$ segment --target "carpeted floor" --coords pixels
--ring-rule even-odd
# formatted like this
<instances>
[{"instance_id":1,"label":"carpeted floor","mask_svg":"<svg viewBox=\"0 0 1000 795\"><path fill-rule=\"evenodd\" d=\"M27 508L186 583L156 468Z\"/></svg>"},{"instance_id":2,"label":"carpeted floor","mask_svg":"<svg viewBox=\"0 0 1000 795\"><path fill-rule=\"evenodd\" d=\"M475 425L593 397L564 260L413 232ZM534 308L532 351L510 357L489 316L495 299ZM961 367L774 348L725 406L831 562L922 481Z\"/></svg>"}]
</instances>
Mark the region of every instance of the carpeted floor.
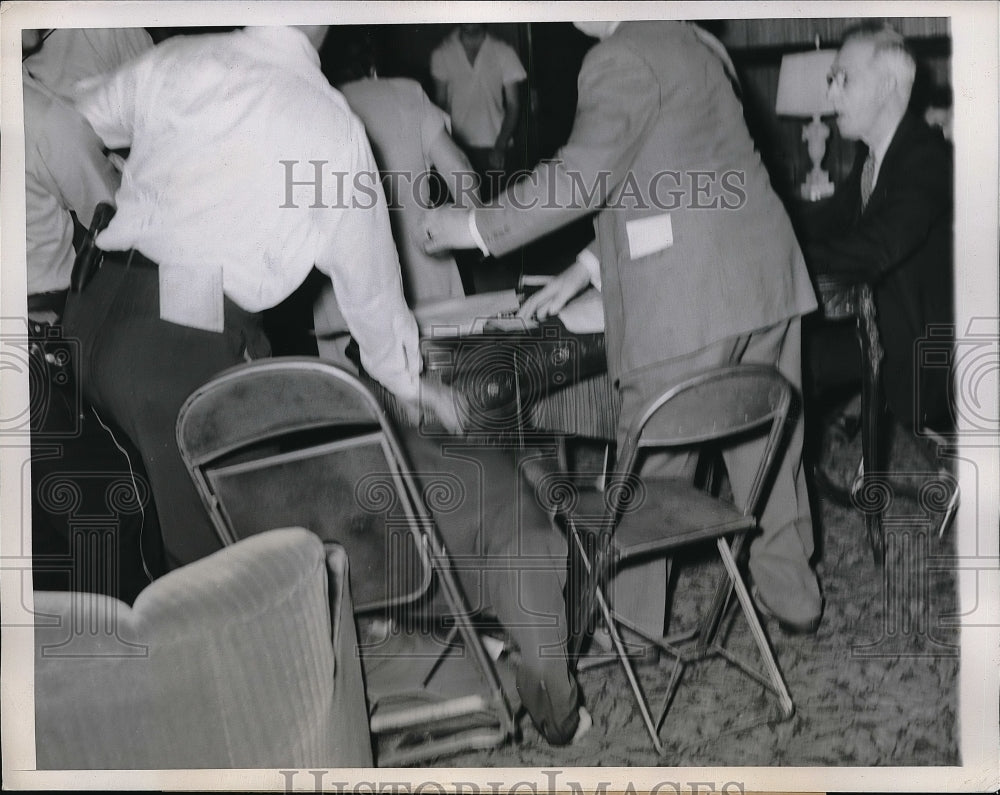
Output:
<instances>
[{"instance_id":1,"label":"carpeted floor","mask_svg":"<svg viewBox=\"0 0 1000 795\"><path fill-rule=\"evenodd\" d=\"M469 752L437 760L431 764L450 767L731 766L934 766L959 764L957 698L958 669L958 631L947 617L957 611L954 575L934 559L952 554L954 526L939 541L935 526L939 519L933 475L917 441L898 434L891 451L892 499L886 518L887 548L885 569L875 565L865 535L863 514L856 508L819 495L815 503L820 576L827 606L819 632L813 637L787 637L771 621L765 625L795 704L795 715L785 722L772 722L776 704L763 688L721 660L688 668L661 734L667 753L661 757L654 753L620 665L610 664L580 672L579 679L595 725L575 746L550 748L525 718L520 740L485 752ZM711 593L722 566L706 559L690 559L679 571L674 626L679 627ZM860 457L860 442L826 437L822 449L827 468L847 477ZM669 675L669 662L638 669L654 711L658 711ZM749 649L749 634L740 620L733 622L729 640L733 649Z\"/></svg>"}]
</instances>

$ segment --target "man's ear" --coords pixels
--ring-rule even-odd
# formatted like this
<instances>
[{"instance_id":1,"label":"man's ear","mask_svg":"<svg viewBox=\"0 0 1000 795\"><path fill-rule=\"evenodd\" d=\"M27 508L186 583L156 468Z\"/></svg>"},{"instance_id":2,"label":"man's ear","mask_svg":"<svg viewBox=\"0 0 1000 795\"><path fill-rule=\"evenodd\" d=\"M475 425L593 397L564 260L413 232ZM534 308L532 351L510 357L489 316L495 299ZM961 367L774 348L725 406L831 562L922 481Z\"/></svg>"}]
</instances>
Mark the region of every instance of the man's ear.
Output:
<instances>
[{"instance_id":1,"label":"man's ear","mask_svg":"<svg viewBox=\"0 0 1000 795\"><path fill-rule=\"evenodd\" d=\"M898 82L896 77L890 70L886 70L880 74L877 83L878 99L882 102L884 102L897 93L898 87Z\"/></svg>"}]
</instances>

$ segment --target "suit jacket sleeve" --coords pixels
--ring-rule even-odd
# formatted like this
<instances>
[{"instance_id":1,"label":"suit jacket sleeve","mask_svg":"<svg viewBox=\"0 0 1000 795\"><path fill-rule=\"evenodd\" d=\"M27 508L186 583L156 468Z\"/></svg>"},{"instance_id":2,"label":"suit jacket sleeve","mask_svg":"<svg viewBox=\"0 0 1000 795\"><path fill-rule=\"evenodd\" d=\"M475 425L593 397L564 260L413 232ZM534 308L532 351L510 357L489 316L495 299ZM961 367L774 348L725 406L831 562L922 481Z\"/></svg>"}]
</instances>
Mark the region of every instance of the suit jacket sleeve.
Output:
<instances>
[{"instance_id":1,"label":"suit jacket sleeve","mask_svg":"<svg viewBox=\"0 0 1000 795\"><path fill-rule=\"evenodd\" d=\"M573 129L566 144L551 161L541 163L528 175L517 182L493 204L476 212L477 226L491 254L504 255L581 216L600 209L613 189L623 181L630 165L659 113L660 97L659 86L647 64L622 43L609 39L595 46L585 58L578 81L578 104Z\"/></svg>"},{"instance_id":2,"label":"suit jacket sleeve","mask_svg":"<svg viewBox=\"0 0 1000 795\"><path fill-rule=\"evenodd\" d=\"M831 238L809 247L812 270L822 273L855 273L870 279L877 279L904 262L925 243L931 230L941 223L941 218L949 215L952 207L952 168L950 154L935 141L929 139L903 149L890 161L887 152L868 211L862 214L853 227L847 230L834 230Z\"/></svg>"}]
</instances>

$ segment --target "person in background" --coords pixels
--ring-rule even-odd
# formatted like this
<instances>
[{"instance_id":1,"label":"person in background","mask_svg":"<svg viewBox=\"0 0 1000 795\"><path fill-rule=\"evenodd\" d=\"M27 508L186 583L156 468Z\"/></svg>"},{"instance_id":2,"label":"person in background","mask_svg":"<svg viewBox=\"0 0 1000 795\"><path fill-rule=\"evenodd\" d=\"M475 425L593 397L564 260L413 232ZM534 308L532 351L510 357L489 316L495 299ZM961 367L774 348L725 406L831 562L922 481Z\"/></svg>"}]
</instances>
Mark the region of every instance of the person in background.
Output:
<instances>
[{"instance_id":1,"label":"person in background","mask_svg":"<svg viewBox=\"0 0 1000 795\"><path fill-rule=\"evenodd\" d=\"M382 175L391 224L402 273L404 294L410 307L465 295L455 258L448 252L432 255L425 253L420 238L423 212L431 206L431 168L441 175L452 197L465 202L478 201L474 191L475 173L468 159L447 133L445 114L429 100L418 82L404 78L383 78L378 75L376 53L370 35L361 34L337 49L341 54L330 80L341 92L364 125L377 164ZM348 332L334 297L332 283L326 282L321 289L313 312L320 356L340 357Z\"/></svg>"},{"instance_id":2,"label":"person in background","mask_svg":"<svg viewBox=\"0 0 1000 795\"><path fill-rule=\"evenodd\" d=\"M837 114L837 124L842 137L859 142L853 170L832 199L827 236L807 247L810 266L817 273L849 274L874 282L878 329L884 350L882 379L889 411L902 426L917 432L926 430L946 432L951 426L951 400L947 367L918 368L919 340L926 339L931 328L953 324L953 161L950 145L939 131L929 128L925 121L908 110L917 66L901 35L885 25L865 25L846 33L829 76L829 95Z\"/></svg>"},{"instance_id":3,"label":"person in background","mask_svg":"<svg viewBox=\"0 0 1000 795\"><path fill-rule=\"evenodd\" d=\"M719 42L697 26L681 22L576 22L578 29L602 40L587 53L578 78L578 103L573 129L565 146L487 207L470 211L438 210L429 219L424 233L428 249L478 247L484 254L503 255L585 214L596 212L596 244L521 307L522 316L555 314L599 272L604 308L609 375L623 399L617 435L620 446L638 408L673 382L699 369L742 362L775 365L796 388L801 384L801 317L818 306L791 224L746 128L730 59ZM818 580L809 563L814 550L813 526L802 459L803 427L801 414L791 432L761 519L762 533L752 540L749 564L758 605L787 632L812 633L819 628L823 605ZM655 638L662 635L666 578L662 568L642 565L620 570L611 586L616 610ZM736 501L746 499L761 452L761 442L744 445L725 459ZM647 462L645 477L694 477L695 456L682 454Z\"/></svg>"},{"instance_id":4,"label":"person in background","mask_svg":"<svg viewBox=\"0 0 1000 795\"><path fill-rule=\"evenodd\" d=\"M70 283L75 256L74 246L74 217L84 227L90 227L97 204L104 203L112 204L121 177L106 156L101 142L85 119L70 105L30 75L25 67L21 69L24 101L25 148L27 277L29 318L52 325L60 319Z\"/></svg>"},{"instance_id":5,"label":"person in background","mask_svg":"<svg viewBox=\"0 0 1000 795\"><path fill-rule=\"evenodd\" d=\"M481 194L484 199L490 198L503 188L504 174L510 159L510 149L521 112L521 85L527 76L514 48L488 33L484 24L460 24L431 54L430 69L434 85L436 103L450 114L454 136L467 153L473 165L482 178Z\"/></svg>"},{"instance_id":6,"label":"person in background","mask_svg":"<svg viewBox=\"0 0 1000 795\"><path fill-rule=\"evenodd\" d=\"M39 41L24 59L23 64L33 78L65 100L73 102L76 84L81 80L109 72L135 58L154 46L151 36L144 28L108 28L102 29L69 28L37 31Z\"/></svg>"}]
</instances>

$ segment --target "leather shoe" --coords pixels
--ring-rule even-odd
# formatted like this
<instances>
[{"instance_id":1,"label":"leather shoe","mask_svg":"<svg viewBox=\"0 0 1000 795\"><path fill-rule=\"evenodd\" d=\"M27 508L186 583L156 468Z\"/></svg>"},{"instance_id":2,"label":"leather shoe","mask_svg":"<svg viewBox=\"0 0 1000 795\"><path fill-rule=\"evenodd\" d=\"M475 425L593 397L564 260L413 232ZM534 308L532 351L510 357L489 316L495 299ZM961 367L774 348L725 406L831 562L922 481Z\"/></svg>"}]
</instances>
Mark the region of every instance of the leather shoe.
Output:
<instances>
[{"instance_id":1,"label":"leather shoe","mask_svg":"<svg viewBox=\"0 0 1000 795\"><path fill-rule=\"evenodd\" d=\"M751 596L759 612L767 618L776 620L780 629L788 635L811 635L817 633L822 617L821 613L813 618L806 620L790 620L782 617L775 613L763 600L755 583L751 589Z\"/></svg>"}]
</instances>

